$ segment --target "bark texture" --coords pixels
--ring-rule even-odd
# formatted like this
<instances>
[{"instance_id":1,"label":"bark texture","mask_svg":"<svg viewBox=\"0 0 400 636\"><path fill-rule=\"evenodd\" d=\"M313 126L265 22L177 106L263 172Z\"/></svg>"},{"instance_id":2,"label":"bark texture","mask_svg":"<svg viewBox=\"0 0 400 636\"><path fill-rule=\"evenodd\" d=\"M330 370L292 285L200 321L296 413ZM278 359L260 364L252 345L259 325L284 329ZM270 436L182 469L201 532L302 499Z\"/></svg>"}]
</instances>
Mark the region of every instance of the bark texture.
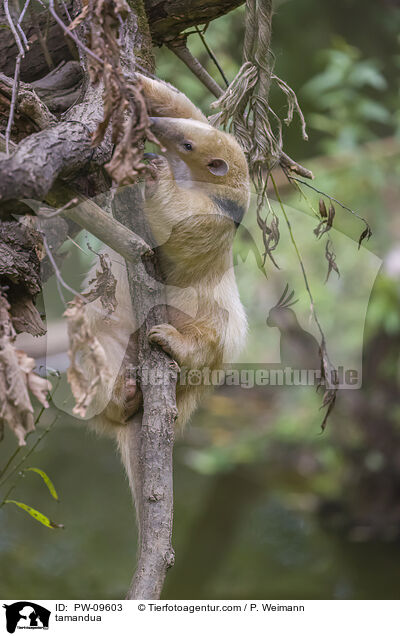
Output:
<instances>
[{"instance_id":1,"label":"bark texture","mask_svg":"<svg viewBox=\"0 0 400 636\"><path fill-rule=\"evenodd\" d=\"M244 0L183 0L145 0L144 7L150 27L153 43L160 46L164 43L174 39L184 30L197 24L205 24L243 4ZM35 10L34 17L28 10L23 24L24 30L30 42L30 47L22 66L21 79L27 82L37 80L51 71L64 60L78 59L78 55L74 45L69 42L63 32L53 19L49 21L45 10ZM12 34L3 29L0 46L0 68L5 75L13 76L17 48ZM69 0L65 3L72 17L76 16L79 12L78 2ZM0 24L6 24L3 6L0 6ZM59 15L65 19L65 14L59 4Z\"/></svg>"},{"instance_id":2,"label":"bark texture","mask_svg":"<svg viewBox=\"0 0 400 636\"><path fill-rule=\"evenodd\" d=\"M78 121L61 123L34 134L21 141L16 150L10 157L1 161L0 168L0 202L19 198L42 199L54 184L56 178L72 169L77 170L87 164L92 154L90 130ZM93 128L93 122L88 122Z\"/></svg>"},{"instance_id":3,"label":"bark texture","mask_svg":"<svg viewBox=\"0 0 400 636\"><path fill-rule=\"evenodd\" d=\"M15 221L0 223L0 289L6 291L8 300L10 304L10 314L15 332L25 331L35 336L44 335L46 331L39 313L34 305L34 300L41 289L40 264L41 235L31 227L22 225Z\"/></svg>"},{"instance_id":4,"label":"bark texture","mask_svg":"<svg viewBox=\"0 0 400 636\"><path fill-rule=\"evenodd\" d=\"M225 14L243 4L244 0L183 0L145 0L144 7L149 24L153 43L159 46L174 39L184 30L197 24L205 24ZM23 25L27 36L31 43L22 65L21 77L22 81L31 82L39 79L65 60L78 59L78 55L73 44L69 42L60 27L52 20L48 21L47 12L43 10L35 10L34 20L31 13L27 12ZM2 33L0 48L0 68L5 75L12 76L14 72L15 59L17 54L17 48L12 34L5 30ZM65 3L72 17L79 13L78 2L69 0ZM0 24L5 24L6 20L3 8L0 6ZM65 14L59 4L59 15L65 19Z\"/></svg>"},{"instance_id":5,"label":"bark texture","mask_svg":"<svg viewBox=\"0 0 400 636\"><path fill-rule=\"evenodd\" d=\"M243 4L244 0L192 0L188 2L184 0L146 0L145 6L150 26L152 38L154 43L159 45L174 39L184 30L198 24L205 24L225 14Z\"/></svg>"},{"instance_id":6,"label":"bark texture","mask_svg":"<svg viewBox=\"0 0 400 636\"><path fill-rule=\"evenodd\" d=\"M134 308L140 329L138 334L139 354L138 378L143 396L143 414L141 423L135 417L127 426L124 455L134 482L134 495L139 525L139 546L136 571L127 598L132 599L159 599L167 570L174 564L174 552L172 546L173 504L173 459L174 423L176 416L176 383L178 367L175 362L160 349L149 344L147 334L152 326L167 321L164 288L160 281L157 261L154 256L138 262L135 266L127 263L127 268L131 297L134 301ZM128 227L133 225L146 240L151 241L141 210L142 202L138 189L129 188L125 190L114 215ZM165 381L155 385L147 380L156 374Z\"/></svg>"}]
</instances>

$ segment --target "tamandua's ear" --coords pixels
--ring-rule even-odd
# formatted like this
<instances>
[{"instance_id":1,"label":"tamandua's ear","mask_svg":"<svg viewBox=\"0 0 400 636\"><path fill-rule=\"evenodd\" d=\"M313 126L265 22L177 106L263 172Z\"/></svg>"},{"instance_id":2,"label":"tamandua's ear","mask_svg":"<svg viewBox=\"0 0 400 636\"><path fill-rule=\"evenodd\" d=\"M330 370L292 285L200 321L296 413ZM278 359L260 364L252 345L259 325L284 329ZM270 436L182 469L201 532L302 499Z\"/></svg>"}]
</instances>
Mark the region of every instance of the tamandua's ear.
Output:
<instances>
[{"instance_id":1,"label":"tamandua's ear","mask_svg":"<svg viewBox=\"0 0 400 636\"><path fill-rule=\"evenodd\" d=\"M217 158L212 160L212 161L208 163L208 168L211 173L217 176L223 176L227 174L229 170L229 166L227 162L222 159Z\"/></svg>"}]
</instances>

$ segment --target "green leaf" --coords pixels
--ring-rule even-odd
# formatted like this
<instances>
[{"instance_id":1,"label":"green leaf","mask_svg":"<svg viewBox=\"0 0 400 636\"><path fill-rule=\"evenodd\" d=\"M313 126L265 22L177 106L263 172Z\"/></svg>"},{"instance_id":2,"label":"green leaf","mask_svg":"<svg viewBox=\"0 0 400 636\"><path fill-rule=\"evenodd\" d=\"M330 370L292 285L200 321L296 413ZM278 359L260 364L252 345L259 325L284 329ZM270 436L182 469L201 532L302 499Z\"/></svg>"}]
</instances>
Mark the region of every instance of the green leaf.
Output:
<instances>
[{"instance_id":1,"label":"green leaf","mask_svg":"<svg viewBox=\"0 0 400 636\"><path fill-rule=\"evenodd\" d=\"M302 88L302 93L309 98L317 98L321 94L343 85L343 75L339 69L335 68L330 68L322 73L318 74L309 80Z\"/></svg>"},{"instance_id":2,"label":"green leaf","mask_svg":"<svg viewBox=\"0 0 400 636\"><path fill-rule=\"evenodd\" d=\"M360 117L364 118L366 120L373 121L381 123L390 123L390 114L387 108L378 102L367 99L363 99L365 100L359 102L356 110Z\"/></svg>"},{"instance_id":3,"label":"green leaf","mask_svg":"<svg viewBox=\"0 0 400 636\"><path fill-rule=\"evenodd\" d=\"M65 527L61 524L56 523L50 520L44 515L35 509L21 502L13 500L5 500L5 504L12 503L19 507L25 511L36 520L51 529L63 528Z\"/></svg>"},{"instance_id":4,"label":"green leaf","mask_svg":"<svg viewBox=\"0 0 400 636\"><path fill-rule=\"evenodd\" d=\"M385 77L383 76L374 60L365 60L355 64L349 76L349 80L352 85L359 87L368 86L381 91L387 88L387 82Z\"/></svg>"},{"instance_id":5,"label":"green leaf","mask_svg":"<svg viewBox=\"0 0 400 636\"><path fill-rule=\"evenodd\" d=\"M59 500L59 498L53 483L47 474L42 470L38 468L34 467L24 468L24 472L28 471L32 471L35 472L40 475L45 483L54 499Z\"/></svg>"}]
</instances>

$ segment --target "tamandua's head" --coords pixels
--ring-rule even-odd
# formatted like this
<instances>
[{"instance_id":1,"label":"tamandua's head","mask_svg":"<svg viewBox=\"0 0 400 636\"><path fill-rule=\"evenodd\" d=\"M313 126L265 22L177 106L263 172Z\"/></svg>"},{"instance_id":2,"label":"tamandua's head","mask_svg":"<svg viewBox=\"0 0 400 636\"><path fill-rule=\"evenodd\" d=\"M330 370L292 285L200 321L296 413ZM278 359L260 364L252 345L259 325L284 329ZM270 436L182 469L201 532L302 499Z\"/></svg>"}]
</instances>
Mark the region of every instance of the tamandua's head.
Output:
<instances>
[{"instance_id":1,"label":"tamandua's head","mask_svg":"<svg viewBox=\"0 0 400 636\"><path fill-rule=\"evenodd\" d=\"M217 129L206 123L190 119L184 119L165 117L152 117L152 129L167 151L167 157L183 162L188 169L187 174L193 184L197 184L213 187L216 196L224 196L224 189L230 199L234 198L238 204L248 207L249 179L247 163L243 152L234 137Z\"/></svg>"}]
</instances>

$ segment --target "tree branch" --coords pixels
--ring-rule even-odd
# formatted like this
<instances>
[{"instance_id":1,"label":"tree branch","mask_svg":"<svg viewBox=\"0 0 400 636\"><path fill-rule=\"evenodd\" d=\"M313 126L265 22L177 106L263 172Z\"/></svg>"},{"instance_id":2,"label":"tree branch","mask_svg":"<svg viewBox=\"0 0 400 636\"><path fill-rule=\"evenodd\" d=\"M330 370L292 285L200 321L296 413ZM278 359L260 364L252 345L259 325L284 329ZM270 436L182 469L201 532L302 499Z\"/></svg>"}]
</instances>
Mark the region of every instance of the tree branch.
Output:
<instances>
[{"instance_id":1,"label":"tree branch","mask_svg":"<svg viewBox=\"0 0 400 636\"><path fill-rule=\"evenodd\" d=\"M51 188L58 176L68 171L80 169L89 162L93 153L90 130L78 121L61 123L37 133L31 135L20 142L12 156L0 161L0 201L3 202L11 199L34 198L41 200Z\"/></svg>"},{"instance_id":2,"label":"tree branch","mask_svg":"<svg viewBox=\"0 0 400 636\"><path fill-rule=\"evenodd\" d=\"M43 101L52 112L63 112L77 102L80 96L83 76L81 67L78 62L71 60L60 64L49 73L39 80L32 82L31 86L35 92Z\"/></svg>"},{"instance_id":3,"label":"tree branch","mask_svg":"<svg viewBox=\"0 0 400 636\"><path fill-rule=\"evenodd\" d=\"M87 230L122 256L128 262L136 265L140 258L144 256L151 256L153 253L149 245L139 236L124 225L118 222L117 219L111 217L93 202L89 199L85 199L81 197L82 204L75 208L64 210L63 215Z\"/></svg>"},{"instance_id":4,"label":"tree branch","mask_svg":"<svg viewBox=\"0 0 400 636\"><path fill-rule=\"evenodd\" d=\"M176 405L176 385L178 365L159 348L150 345L147 334L152 325L167 322L164 285L158 282L160 273L155 257L137 263L134 267L128 263L127 268L131 298L135 299L134 306L137 322L141 325L138 336L139 356L138 378L143 396L143 414L141 423L135 418L125 427L123 446L124 461L133 485L139 531L139 546L136 571L127 598L132 599L159 599L167 571L174 564L174 552L172 546L173 502L173 464L174 422L177 414ZM127 225L132 225L132 208L136 211L135 225L142 235L148 231L143 215L140 192L131 188L124 191L114 215ZM163 382L151 383L151 377L163 378Z\"/></svg>"},{"instance_id":5,"label":"tree branch","mask_svg":"<svg viewBox=\"0 0 400 636\"><path fill-rule=\"evenodd\" d=\"M131 483L134 482L134 493L139 529L139 547L136 571L127 598L132 599L156 599L160 597L167 570L174 563L174 554L171 542L173 517L173 462L174 422L177 414L176 405L176 385L178 366L160 348L150 345L147 335L151 327L157 324L168 322L164 284L156 281L162 280L155 256L146 259L146 267L142 259L134 266L127 264L129 287L134 311L139 328L138 337L138 353L139 363L138 376L143 396L143 414L141 424L135 419L126 426L123 454ZM136 54L149 71L153 70L152 42L142 0L130 0L129 4L133 11L139 28L135 28L135 20L128 19L124 24L121 42L133 46ZM139 188L124 188L118 198L118 206L114 211L114 216L127 227L138 232L150 244L151 236L143 211L143 204ZM155 376L164 378L164 383L152 383L147 379ZM120 54L126 65L127 51L123 49Z\"/></svg>"},{"instance_id":6,"label":"tree branch","mask_svg":"<svg viewBox=\"0 0 400 636\"><path fill-rule=\"evenodd\" d=\"M141 423L135 417L123 430L121 443L124 462L127 469L135 501L139 531L139 539L137 565L127 599L156 599L160 596L167 570L173 564L174 554L171 543L173 514L172 459L174 435L174 423L176 416L176 393L177 365L160 348L150 345L147 335L152 326L168 321L164 286L159 281L158 265L154 256L137 262L134 267L127 263L128 279L133 308L139 329L138 334L138 378L143 396L143 413ZM139 188L124 188L118 197L118 206L114 206L114 216L125 226L138 232L150 244L151 236L143 211L143 203ZM152 45L142 0L131 0L129 4L136 15L139 28L131 28L126 22L120 40L134 49L142 64L152 71ZM147 380L156 375L166 380L156 385ZM121 50L121 56L126 66L127 60L126 50Z\"/></svg>"},{"instance_id":7,"label":"tree branch","mask_svg":"<svg viewBox=\"0 0 400 636\"><path fill-rule=\"evenodd\" d=\"M185 0L145 0L144 4L154 44L159 46L175 38L187 28L207 23L227 13L242 4L244 0L221 0L217 2L206 0L193 0L189 3ZM35 5L35 14L36 26L32 21L25 20L24 29L27 37L30 42L30 47L25 56L21 71L21 79L27 81L35 80L46 74L51 67L73 57L69 49L69 41L63 37L60 27L53 19L49 20L48 9L38 10ZM4 31L1 38L0 49L0 67L5 74L9 76L13 75L15 60L18 50L11 31ZM71 0L67 0L65 4L72 16L76 15L76 3ZM0 8L0 24L7 20L1 3ZM46 33L46 41L38 39L38 30ZM44 52L41 45L45 46Z\"/></svg>"},{"instance_id":8,"label":"tree branch","mask_svg":"<svg viewBox=\"0 0 400 636\"><path fill-rule=\"evenodd\" d=\"M153 253L150 247L142 238L102 210L93 200L83 196L61 182L57 181L53 189L48 192L44 199L48 203L53 206L59 205L60 201L70 201L72 197L77 199L78 205L72 208L63 210L60 215L69 219L95 236L114 250L130 263L135 263L143 256L151 256ZM38 213L40 202L26 200L26 204ZM4 139L0 137L0 153L5 147Z\"/></svg>"},{"instance_id":9,"label":"tree branch","mask_svg":"<svg viewBox=\"0 0 400 636\"><path fill-rule=\"evenodd\" d=\"M78 201L78 205L70 208L67 208L61 212L61 216L68 218L75 223L95 236L122 256L129 263L136 264L144 255L149 257L154 253L149 245L136 233L102 210L94 201L75 192L75 196ZM73 194L73 190L59 185L56 191L58 201L61 195L63 199Z\"/></svg>"},{"instance_id":10,"label":"tree branch","mask_svg":"<svg viewBox=\"0 0 400 636\"><path fill-rule=\"evenodd\" d=\"M215 2L207 0L191 0L189 4L186 0L145 0L145 6L152 37L154 43L160 45L174 39L186 29L193 26L207 23L227 13L241 5L244 0L219 0Z\"/></svg>"},{"instance_id":11,"label":"tree branch","mask_svg":"<svg viewBox=\"0 0 400 636\"><path fill-rule=\"evenodd\" d=\"M56 118L51 113L45 103L43 103L31 86L28 84L20 82L18 93L16 97L16 102L18 106L18 113L23 115L35 123L39 129L43 129L56 122ZM12 100L14 91L15 81L0 72L0 93ZM11 111L11 102L10 109Z\"/></svg>"},{"instance_id":12,"label":"tree branch","mask_svg":"<svg viewBox=\"0 0 400 636\"><path fill-rule=\"evenodd\" d=\"M214 96L219 97L223 94L223 90L196 58L191 53L186 44L186 37L182 37L167 44L169 49L175 53L175 55L181 59L192 72L206 87Z\"/></svg>"},{"instance_id":13,"label":"tree branch","mask_svg":"<svg viewBox=\"0 0 400 636\"><path fill-rule=\"evenodd\" d=\"M110 159L113 148L109 134L96 149L92 147L92 133L103 116L102 85L100 84L94 87L89 85L82 102L68 110L68 120L49 127L24 139L17 145L14 153L8 158L0 160L0 203L12 199L31 198L42 199L53 185L58 176L68 175L81 169L90 162L101 166Z\"/></svg>"}]
</instances>

